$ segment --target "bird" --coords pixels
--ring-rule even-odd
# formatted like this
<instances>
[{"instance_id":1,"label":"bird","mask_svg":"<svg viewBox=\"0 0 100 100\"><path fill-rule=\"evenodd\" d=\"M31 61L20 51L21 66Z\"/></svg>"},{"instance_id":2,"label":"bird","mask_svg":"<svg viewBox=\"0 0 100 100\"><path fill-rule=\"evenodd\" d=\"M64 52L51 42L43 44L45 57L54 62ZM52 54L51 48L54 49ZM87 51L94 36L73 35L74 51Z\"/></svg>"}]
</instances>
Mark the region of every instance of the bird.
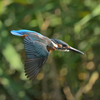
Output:
<instances>
[{"instance_id":1,"label":"bird","mask_svg":"<svg viewBox=\"0 0 100 100\"><path fill-rule=\"evenodd\" d=\"M70 46L65 42L61 40L57 39L51 39L35 31L27 30L24 29L20 30L13 30L12 29L11 34L14 35L18 36L23 37L24 41L24 45L25 51L26 56L24 70L25 68L25 74L30 80L34 80L37 75L39 72L41 68L44 64L46 61L48 57L50 52L55 50L66 51L73 51L81 54L85 54L84 53Z\"/></svg>"}]
</instances>

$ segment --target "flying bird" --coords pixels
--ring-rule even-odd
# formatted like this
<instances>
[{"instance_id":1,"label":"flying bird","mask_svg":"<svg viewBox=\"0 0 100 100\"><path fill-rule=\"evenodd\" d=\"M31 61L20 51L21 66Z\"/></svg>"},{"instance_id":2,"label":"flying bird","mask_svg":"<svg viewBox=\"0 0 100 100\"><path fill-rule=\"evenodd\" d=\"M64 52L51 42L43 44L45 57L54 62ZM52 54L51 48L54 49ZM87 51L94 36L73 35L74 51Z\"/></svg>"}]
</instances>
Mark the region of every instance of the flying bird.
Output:
<instances>
[{"instance_id":1,"label":"flying bird","mask_svg":"<svg viewBox=\"0 0 100 100\"><path fill-rule=\"evenodd\" d=\"M51 39L45 36L44 36L37 32L29 30L13 30L12 29L11 34L18 36L20 36L24 38L24 45L26 57L25 64L25 72L26 74L24 75L28 76L26 77L32 80L34 79L40 70L42 66L46 61L50 52L50 51L54 50L67 51L73 51L81 54L85 54L84 53L68 45L68 44L61 40L57 39Z\"/></svg>"}]
</instances>

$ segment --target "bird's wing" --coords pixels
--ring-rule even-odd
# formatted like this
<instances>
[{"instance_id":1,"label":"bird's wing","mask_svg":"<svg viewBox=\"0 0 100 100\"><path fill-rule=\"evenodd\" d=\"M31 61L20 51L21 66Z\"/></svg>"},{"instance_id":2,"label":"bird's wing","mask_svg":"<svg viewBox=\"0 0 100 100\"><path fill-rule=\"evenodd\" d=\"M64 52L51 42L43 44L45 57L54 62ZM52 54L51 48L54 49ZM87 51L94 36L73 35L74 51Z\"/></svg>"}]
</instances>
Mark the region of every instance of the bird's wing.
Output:
<instances>
[{"instance_id":1,"label":"bird's wing","mask_svg":"<svg viewBox=\"0 0 100 100\"><path fill-rule=\"evenodd\" d=\"M36 41L32 41L27 37L25 37L24 40L24 44L26 56L25 66L25 70L26 74L29 79L34 79L38 73L43 64L45 63L47 59L49 54L47 50L45 45L43 43Z\"/></svg>"}]
</instances>

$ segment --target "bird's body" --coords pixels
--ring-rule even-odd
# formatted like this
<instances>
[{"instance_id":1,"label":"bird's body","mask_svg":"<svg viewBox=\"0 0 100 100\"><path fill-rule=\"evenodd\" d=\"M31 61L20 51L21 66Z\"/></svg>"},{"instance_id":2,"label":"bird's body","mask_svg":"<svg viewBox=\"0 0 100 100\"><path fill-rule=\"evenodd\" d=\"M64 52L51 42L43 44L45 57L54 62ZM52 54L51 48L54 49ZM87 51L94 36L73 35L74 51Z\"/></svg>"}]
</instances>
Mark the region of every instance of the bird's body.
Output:
<instances>
[{"instance_id":1,"label":"bird's body","mask_svg":"<svg viewBox=\"0 0 100 100\"><path fill-rule=\"evenodd\" d=\"M18 31L13 30L10 32L14 35L20 36L24 37L24 44L26 56L25 66L25 70L27 77L31 78L29 79L34 79L38 73L42 66L46 61L48 57L50 51L53 50L70 51L68 50L73 51L74 51L78 53L82 54L84 53L70 46L66 43L60 40L56 39L49 39L48 37L41 35L41 34L34 31L26 30L16 30Z\"/></svg>"}]
</instances>

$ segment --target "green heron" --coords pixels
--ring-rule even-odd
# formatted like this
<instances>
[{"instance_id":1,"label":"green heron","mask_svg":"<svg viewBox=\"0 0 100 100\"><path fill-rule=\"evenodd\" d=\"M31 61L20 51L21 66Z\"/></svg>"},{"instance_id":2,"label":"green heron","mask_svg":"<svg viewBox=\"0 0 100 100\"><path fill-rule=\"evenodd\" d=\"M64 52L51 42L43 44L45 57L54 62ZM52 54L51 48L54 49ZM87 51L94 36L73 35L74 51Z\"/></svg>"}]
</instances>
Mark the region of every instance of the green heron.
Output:
<instances>
[{"instance_id":1,"label":"green heron","mask_svg":"<svg viewBox=\"0 0 100 100\"><path fill-rule=\"evenodd\" d=\"M69 51L73 51L81 54L85 54L84 53L70 46L66 43L61 40L55 39L49 39L48 37L44 36L37 32L28 30L13 30L10 32L14 35L24 37L24 44L26 56L25 65L25 71L27 78L32 79L34 79L40 70L42 66L46 61L48 57L50 51L53 50Z\"/></svg>"}]
</instances>

